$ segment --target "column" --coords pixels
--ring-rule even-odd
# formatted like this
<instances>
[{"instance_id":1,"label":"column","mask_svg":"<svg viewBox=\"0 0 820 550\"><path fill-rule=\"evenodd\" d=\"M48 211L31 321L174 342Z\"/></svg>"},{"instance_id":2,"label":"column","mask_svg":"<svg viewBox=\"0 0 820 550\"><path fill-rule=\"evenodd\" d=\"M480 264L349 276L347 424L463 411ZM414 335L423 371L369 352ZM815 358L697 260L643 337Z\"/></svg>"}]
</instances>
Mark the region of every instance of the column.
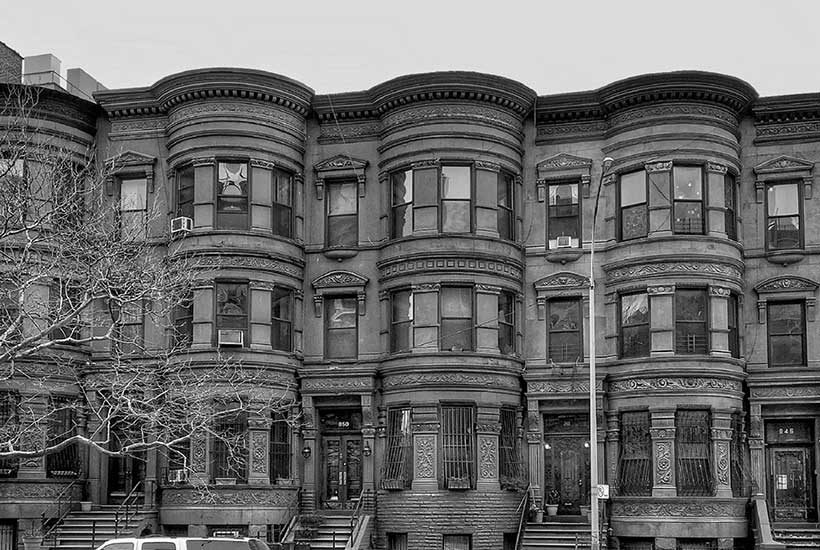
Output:
<instances>
[{"instance_id":1,"label":"column","mask_svg":"<svg viewBox=\"0 0 820 550\"><path fill-rule=\"evenodd\" d=\"M671 224L672 217L670 200L671 192L670 178L672 169L672 161L664 161L645 165L648 181L649 237L660 237L672 235Z\"/></svg>"},{"instance_id":2,"label":"column","mask_svg":"<svg viewBox=\"0 0 820 550\"><path fill-rule=\"evenodd\" d=\"M480 284L476 286L476 351L481 352L499 353L498 334L498 300L500 292L500 288L495 286Z\"/></svg>"},{"instance_id":3,"label":"column","mask_svg":"<svg viewBox=\"0 0 820 550\"><path fill-rule=\"evenodd\" d=\"M729 347L728 308L728 302L731 292L729 288L712 285L710 285L709 290L710 336L710 355L717 356L729 357L731 354Z\"/></svg>"},{"instance_id":4,"label":"column","mask_svg":"<svg viewBox=\"0 0 820 550\"><path fill-rule=\"evenodd\" d=\"M617 468L620 450L620 423L619 410L611 411L606 411L606 449L607 473L603 482L613 486L618 482L618 475Z\"/></svg>"},{"instance_id":5,"label":"column","mask_svg":"<svg viewBox=\"0 0 820 550\"><path fill-rule=\"evenodd\" d=\"M434 350L438 349L439 323L438 301L440 286L438 283L412 285L413 299L413 314L414 318L413 329L413 349Z\"/></svg>"},{"instance_id":6,"label":"column","mask_svg":"<svg viewBox=\"0 0 820 550\"><path fill-rule=\"evenodd\" d=\"M477 441L478 471L476 489L496 492L500 490L499 465L499 435L501 430L500 417L500 412L498 408L479 407L477 413L476 431Z\"/></svg>"},{"instance_id":7,"label":"column","mask_svg":"<svg viewBox=\"0 0 820 550\"><path fill-rule=\"evenodd\" d=\"M538 410L538 400L528 400L528 414L526 430L526 437L528 454L529 474L529 482L538 501L539 506L543 504L543 471L544 448L542 418Z\"/></svg>"},{"instance_id":8,"label":"column","mask_svg":"<svg viewBox=\"0 0 820 550\"><path fill-rule=\"evenodd\" d=\"M311 396L303 396L302 400L303 410L302 431L303 445L298 451L303 459L302 511L308 513L316 510L316 466L319 456L320 449L317 448L316 441L317 431L316 410ZM305 458L303 453L309 449L310 455Z\"/></svg>"},{"instance_id":9,"label":"column","mask_svg":"<svg viewBox=\"0 0 820 550\"><path fill-rule=\"evenodd\" d=\"M670 283L665 285L652 285L647 287L650 309L651 357L674 355L674 301L675 285Z\"/></svg>"},{"instance_id":10,"label":"column","mask_svg":"<svg viewBox=\"0 0 820 550\"><path fill-rule=\"evenodd\" d=\"M208 465L210 464L210 454L208 437L206 433L202 432L197 432L191 436L190 443L190 477L189 482L193 485L207 485L209 481Z\"/></svg>"},{"instance_id":11,"label":"column","mask_svg":"<svg viewBox=\"0 0 820 550\"><path fill-rule=\"evenodd\" d=\"M765 476L764 441L762 412L760 403L750 403L750 429L748 438L750 454L750 467L752 479L752 488L753 494L765 494L766 489Z\"/></svg>"},{"instance_id":12,"label":"column","mask_svg":"<svg viewBox=\"0 0 820 550\"><path fill-rule=\"evenodd\" d=\"M376 458L375 447L375 436L376 430L374 423L373 398L371 394L361 394L361 405L363 422L362 426L363 448L363 459L362 486L363 490L372 492L375 487L375 462Z\"/></svg>"},{"instance_id":13,"label":"column","mask_svg":"<svg viewBox=\"0 0 820 550\"><path fill-rule=\"evenodd\" d=\"M677 496L675 473L675 410L650 408L651 422L650 434L652 439L653 459L653 484L652 497Z\"/></svg>"},{"instance_id":14,"label":"column","mask_svg":"<svg viewBox=\"0 0 820 550\"><path fill-rule=\"evenodd\" d=\"M214 181L215 159L211 158L195 160L193 164L194 170L194 228L212 228L214 219Z\"/></svg>"},{"instance_id":15,"label":"column","mask_svg":"<svg viewBox=\"0 0 820 550\"><path fill-rule=\"evenodd\" d=\"M251 228L270 232L272 227L272 175L273 163L251 158L250 163L251 176L250 181L251 186L250 193L250 212Z\"/></svg>"},{"instance_id":16,"label":"column","mask_svg":"<svg viewBox=\"0 0 820 550\"><path fill-rule=\"evenodd\" d=\"M708 201L706 205L706 222L709 234L722 238L728 238L725 225L725 213L726 209L725 198L725 181L728 167L708 161L706 168L707 179L706 184L708 188L706 194Z\"/></svg>"},{"instance_id":17,"label":"column","mask_svg":"<svg viewBox=\"0 0 820 550\"><path fill-rule=\"evenodd\" d=\"M249 287L251 296L250 305L250 347L253 349L258 349L271 350L271 298L272 290L269 284L265 284L255 281L251 281Z\"/></svg>"},{"instance_id":18,"label":"column","mask_svg":"<svg viewBox=\"0 0 820 550\"><path fill-rule=\"evenodd\" d=\"M716 491L715 496L719 498L732 498L731 479L731 470L730 443L732 436L731 411L725 410L713 410L711 432L713 464L713 475Z\"/></svg>"},{"instance_id":19,"label":"column","mask_svg":"<svg viewBox=\"0 0 820 550\"><path fill-rule=\"evenodd\" d=\"M415 491L429 491L438 489L438 446L437 442L440 426L438 419L438 407L434 405L414 406L412 427L413 435L413 447L414 477L411 488Z\"/></svg>"},{"instance_id":20,"label":"column","mask_svg":"<svg viewBox=\"0 0 820 550\"><path fill-rule=\"evenodd\" d=\"M268 414L260 413L249 413L248 422L248 451L250 459L247 475L247 482L251 485L270 485L270 461L269 457L270 447L270 438L271 422L270 413L266 411Z\"/></svg>"}]
</instances>

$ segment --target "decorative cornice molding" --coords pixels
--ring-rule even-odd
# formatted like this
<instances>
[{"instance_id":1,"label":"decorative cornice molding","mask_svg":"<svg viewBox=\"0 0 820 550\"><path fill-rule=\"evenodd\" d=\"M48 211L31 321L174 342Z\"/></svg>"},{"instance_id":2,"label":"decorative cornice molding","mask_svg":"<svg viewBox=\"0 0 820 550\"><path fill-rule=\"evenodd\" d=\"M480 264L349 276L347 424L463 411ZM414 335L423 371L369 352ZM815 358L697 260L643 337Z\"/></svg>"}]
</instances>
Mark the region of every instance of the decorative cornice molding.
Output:
<instances>
[{"instance_id":1,"label":"decorative cornice molding","mask_svg":"<svg viewBox=\"0 0 820 550\"><path fill-rule=\"evenodd\" d=\"M365 277L356 273L348 271L337 270L326 273L313 280L311 284L314 289L321 289L345 287L359 287L364 288L367 284L369 280Z\"/></svg>"},{"instance_id":2,"label":"decorative cornice molding","mask_svg":"<svg viewBox=\"0 0 820 550\"><path fill-rule=\"evenodd\" d=\"M755 175L788 173L793 172L812 172L815 163L804 160L797 157L786 155L781 155L757 165L753 168Z\"/></svg>"},{"instance_id":3,"label":"decorative cornice molding","mask_svg":"<svg viewBox=\"0 0 820 550\"><path fill-rule=\"evenodd\" d=\"M346 155L340 154L319 162L314 165L313 170L325 177L333 176L332 172L353 170L358 172L364 170L368 166L369 161L352 157ZM330 174L323 174L321 173L328 172Z\"/></svg>"},{"instance_id":4,"label":"decorative cornice molding","mask_svg":"<svg viewBox=\"0 0 820 550\"><path fill-rule=\"evenodd\" d=\"M612 283L627 280L675 275L690 276L696 275L713 276L719 278L729 278L740 281L742 273L739 267L731 264L698 260L675 262L646 259L644 263L624 266L616 264L604 265L604 269L607 283Z\"/></svg>"},{"instance_id":5,"label":"decorative cornice molding","mask_svg":"<svg viewBox=\"0 0 820 550\"><path fill-rule=\"evenodd\" d=\"M661 392L687 390L712 390L724 392L742 393L742 385L740 381L715 378L689 377L656 377L652 378L634 378L609 382L609 393L621 393L655 391Z\"/></svg>"},{"instance_id":6,"label":"decorative cornice molding","mask_svg":"<svg viewBox=\"0 0 820 550\"><path fill-rule=\"evenodd\" d=\"M816 398L820 397L820 385L808 385L801 383L794 385L771 385L759 387L753 387L750 389L751 397L756 398Z\"/></svg>"},{"instance_id":7,"label":"decorative cornice molding","mask_svg":"<svg viewBox=\"0 0 820 550\"><path fill-rule=\"evenodd\" d=\"M569 169L578 169L579 172L588 173L593 161L591 159L565 153L559 153L540 162L536 166L539 177L545 177L540 174L547 172L563 171Z\"/></svg>"},{"instance_id":8,"label":"decorative cornice molding","mask_svg":"<svg viewBox=\"0 0 820 550\"><path fill-rule=\"evenodd\" d=\"M339 377L336 375L332 378L311 378L303 379L301 385L303 391L319 392L326 392L330 391L339 392L364 391L370 391L373 387L373 382L371 377Z\"/></svg>"},{"instance_id":9,"label":"decorative cornice molding","mask_svg":"<svg viewBox=\"0 0 820 550\"><path fill-rule=\"evenodd\" d=\"M564 380L560 381L552 380L546 381L529 381L527 384L527 394L542 393L578 393L589 392L589 382L580 380ZM596 391L603 391L603 385L602 381L596 381Z\"/></svg>"},{"instance_id":10,"label":"decorative cornice molding","mask_svg":"<svg viewBox=\"0 0 820 550\"><path fill-rule=\"evenodd\" d=\"M384 374L384 388L391 389L406 387L437 386L448 388L453 386L487 388L519 389L518 380L512 376L508 376L485 374L453 373L438 372L434 373L402 374L398 375Z\"/></svg>"},{"instance_id":11,"label":"decorative cornice molding","mask_svg":"<svg viewBox=\"0 0 820 550\"><path fill-rule=\"evenodd\" d=\"M574 273L565 271L550 275L538 280L534 283L534 287L537 293L541 293L553 291L561 292L573 289L586 289L589 285L589 281L587 277Z\"/></svg>"},{"instance_id":12,"label":"decorative cornice molding","mask_svg":"<svg viewBox=\"0 0 820 550\"><path fill-rule=\"evenodd\" d=\"M690 499L673 502L646 501L648 502L622 501L620 499L613 502L611 516L618 517L695 517L715 518L722 517L745 518L746 512L746 501L736 501L713 502L697 499Z\"/></svg>"},{"instance_id":13,"label":"decorative cornice molding","mask_svg":"<svg viewBox=\"0 0 820 550\"><path fill-rule=\"evenodd\" d=\"M523 272L523 267L520 263L508 261L450 255L446 257L430 254L427 258L407 259L402 258L386 261L379 264L379 279L383 281L400 276L414 276L422 273L426 274L438 272L479 273L499 276L520 282Z\"/></svg>"}]
</instances>

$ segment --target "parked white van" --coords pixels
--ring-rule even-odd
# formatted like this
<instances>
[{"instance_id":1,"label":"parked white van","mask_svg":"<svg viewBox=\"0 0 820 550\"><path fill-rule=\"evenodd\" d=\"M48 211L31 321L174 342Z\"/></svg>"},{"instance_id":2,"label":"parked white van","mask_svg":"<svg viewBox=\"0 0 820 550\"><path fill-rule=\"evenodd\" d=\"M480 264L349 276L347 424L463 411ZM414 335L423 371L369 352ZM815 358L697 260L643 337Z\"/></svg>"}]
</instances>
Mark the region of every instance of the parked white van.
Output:
<instances>
[{"instance_id":1,"label":"parked white van","mask_svg":"<svg viewBox=\"0 0 820 550\"><path fill-rule=\"evenodd\" d=\"M149 536L142 538L120 538L112 539L99 546L97 550L270 550L266 543L258 539L252 538L235 538L215 537L201 538L179 537Z\"/></svg>"}]
</instances>

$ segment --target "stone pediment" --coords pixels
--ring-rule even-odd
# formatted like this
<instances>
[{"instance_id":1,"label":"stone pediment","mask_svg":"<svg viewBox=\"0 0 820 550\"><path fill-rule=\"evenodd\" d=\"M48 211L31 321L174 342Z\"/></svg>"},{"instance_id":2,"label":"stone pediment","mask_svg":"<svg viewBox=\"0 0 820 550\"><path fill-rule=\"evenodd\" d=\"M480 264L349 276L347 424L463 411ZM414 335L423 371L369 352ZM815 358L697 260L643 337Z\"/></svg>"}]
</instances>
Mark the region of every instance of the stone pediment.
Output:
<instances>
[{"instance_id":1,"label":"stone pediment","mask_svg":"<svg viewBox=\"0 0 820 550\"><path fill-rule=\"evenodd\" d=\"M754 287L755 291L759 294L766 293L793 292L808 292L813 293L820 285L812 280L801 277L793 276L779 276L766 279Z\"/></svg>"},{"instance_id":2,"label":"stone pediment","mask_svg":"<svg viewBox=\"0 0 820 550\"><path fill-rule=\"evenodd\" d=\"M542 161L537 164L537 170L540 176L541 172L561 171L571 169L584 169L587 174L592 164L592 159L577 156L564 153L560 153Z\"/></svg>"},{"instance_id":3,"label":"stone pediment","mask_svg":"<svg viewBox=\"0 0 820 550\"><path fill-rule=\"evenodd\" d=\"M313 280L312 285L314 289L321 289L347 287L364 287L368 282L367 278L353 272L339 270L329 272Z\"/></svg>"},{"instance_id":4,"label":"stone pediment","mask_svg":"<svg viewBox=\"0 0 820 550\"><path fill-rule=\"evenodd\" d=\"M786 155L781 155L757 165L753 168L756 175L786 172L812 172L814 163L799 158Z\"/></svg>"},{"instance_id":5,"label":"stone pediment","mask_svg":"<svg viewBox=\"0 0 820 550\"><path fill-rule=\"evenodd\" d=\"M156 161L156 157L134 151L129 150L113 156L105 160L105 165L115 171L128 167L141 166L153 166Z\"/></svg>"},{"instance_id":6,"label":"stone pediment","mask_svg":"<svg viewBox=\"0 0 820 550\"><path fill-rule=\"evenodd\" d=\"M571 272L561 272L542 278L534 283L535 291L550 291L585 288L588 287L588 278Z\"/></svg>"},{"instance_id":7,"label":"stone pediment","mask_svg":"<svg viewBox=\"0 0 820 550\"><path fill-rule=\"evenodd\" d=\"M346 155L338 155L322 161L314 165L314 170L319 173L346 170L360 171L365 169L369 164L367 160L364 160L350 157Z\"/></svg>"}]
</instances>

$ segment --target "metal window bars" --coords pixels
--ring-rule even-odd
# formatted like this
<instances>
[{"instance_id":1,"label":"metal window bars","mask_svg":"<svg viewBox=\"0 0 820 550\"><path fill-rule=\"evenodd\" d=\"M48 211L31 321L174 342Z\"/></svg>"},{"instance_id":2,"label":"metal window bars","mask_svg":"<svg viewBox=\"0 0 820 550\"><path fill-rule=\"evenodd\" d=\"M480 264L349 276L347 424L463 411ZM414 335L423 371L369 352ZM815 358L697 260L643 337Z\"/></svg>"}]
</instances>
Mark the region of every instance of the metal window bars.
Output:
<instances>
[{"instance_id":1,"label":"metal window bars","mask_svg":"<svg viewBox=\"0 0 820 550\"><path fill-rule=\"evenodd\" d=\"M649 411L633 411L621 413L621 442L618 473L619 471L617 490L619 495L638 496L644 496L651 495L653 481L652 458L652 445L650 433L650 416Z\"/></svg>"},{"instance_id":2,"label":"metal window bars","mask_svg":"<svg viewBox=\"0 0 820 550\"><path fill-rule=\"evenodd\" d=\"M444 488L453 489L471 489L474 484L474 452L473 409L469 406L444 406L442 410L442 464Z\"/></svg>"},{"instance_id":3,"label":"metal window bars","mask_svg":"<svg viewBox=\"0 0 820 550\"><path fill-rule=\"evenodd\" d=\"M382 468L381 480L382 488L387 489L401 489L410 488L412 481L412 435L410 431L410 424L411 412L409 408L397 408L388 410L387 450Z\"/></svg>"},{"instance_id":4,"label":"metal window bars","mask_svg":"<svg viewBox=\"0 0 820 550\"><path fill-rule=\"evenodd\" d=\"M714 482L712 472L712 460L710 430L710 416L708 411L702 410L679 410L676 414L676 460L677 488L679 496L710 496L714 494Z\"/></svg>"}]
</instances>

